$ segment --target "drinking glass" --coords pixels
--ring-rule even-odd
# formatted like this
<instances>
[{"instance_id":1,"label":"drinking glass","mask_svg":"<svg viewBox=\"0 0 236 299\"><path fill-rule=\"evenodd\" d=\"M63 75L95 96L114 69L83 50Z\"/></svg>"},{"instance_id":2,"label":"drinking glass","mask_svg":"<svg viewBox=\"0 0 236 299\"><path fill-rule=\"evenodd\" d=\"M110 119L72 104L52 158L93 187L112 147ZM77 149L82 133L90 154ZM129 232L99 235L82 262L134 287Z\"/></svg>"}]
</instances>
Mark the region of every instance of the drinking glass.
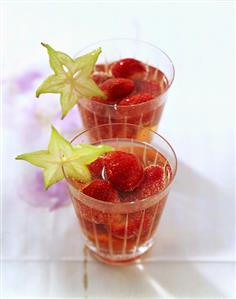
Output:
<instances>
[{"instance_id":1,"label":"drinking glass","mask_svg":"<svg viewBox=\"0 0 236 299\"><path fill-rule=\"evenodd\" d=\"M91 100L86 98L82 99L78 102L78 106L83 122L84 128L88 129L103 124L110 123L130 123L140 126L140 129L136 132L142 134L142 128L149 128L155 131L157 130L167 98L168 92L173 82L175 73L173 64L169 57L161 50L157 47L149 43L137 40L127 39L112 39L98 42L91 45L81 51L76 55L82 55L99 47L102 47L102 52L99 57L95 69L98 72L104 72L109 76L111 76L111 67L112 63L123 58L134 58L139 60L146 64L147 71L144 80L146 81L135 80L135 89L143 88L143 84L150 86L144 88L149 92L153 92L152 82L158 83L158 85L154 85L155 93L155 97L151 100L138 104L126 106L122 106L111 104L107 104L104 99L104 102ZM104 130L101 137L106 137L106 133ZM116 137L115 131L113 137ZM134 135L129 136L134 138Z\"/></svg>"},{"instance_id":2,"label":"drinking glass","mask_svg":"<svg viewBox=\"0 0 236 299\"><path fill-rule=\"evenodd\" d=\"M131 139L126 137L122 133L115 138L112 137L112 131L120 131L116 129L122 124L115 124L111 123L91 128L79 134L73 138L72 143L77 144L89 143L95 145L104 144L112 146L116 150L120 150L135 154L142 162L144 167L157 165L163 169L164 173L164 187L159 193L157 192L142 199L137 198L130 202L123 202L115 203L98 200L82 193L81 190L84 186L82 183L73 181L66 177L66 179L75 211L79 221L86 244L93 255L99 260L109 264L124 264L133 261L145 253L154 244L154 238L170 189L176 173L177 163L175 152L169 143L157 133L147 128L142 128L142 136L136 134L140 129L140 127L132 124L126 124L126 131L132 131L136 137ZM101 139L100 134L102 130L110 133ZM142 140L151 135L151 142L147 143Z\"/></svg>"}]
</instances>

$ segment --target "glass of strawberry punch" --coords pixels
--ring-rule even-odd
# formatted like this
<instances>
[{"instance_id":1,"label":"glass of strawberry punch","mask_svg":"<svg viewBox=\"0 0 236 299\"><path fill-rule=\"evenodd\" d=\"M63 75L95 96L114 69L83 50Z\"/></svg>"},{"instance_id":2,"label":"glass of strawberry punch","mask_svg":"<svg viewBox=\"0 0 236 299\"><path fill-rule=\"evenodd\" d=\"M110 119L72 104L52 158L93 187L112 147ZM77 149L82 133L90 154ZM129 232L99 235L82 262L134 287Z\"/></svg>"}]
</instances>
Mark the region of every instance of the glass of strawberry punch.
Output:
<instances>
[{"instance_id":1,"label":"glass of strawberry punch","mask_svg":"<svg viewBox=\"0 0 236 299\"><path fill-rule=\"evenodd\" d=\"M158 48L148 43L136 40L125 39L107 40L99 42L88 47L78 54L82 54L98 46L102 48L102 52L99 57L91 76L96 83L108 98L105 100L100 97L91 97L91 101L79 101L78 105L82 118L84 127L88 129L101 124L110 123L123 123L123 126L117 127L117 130L123 130L126 123L136 124L142 127L157 130L167 98L168 91L174 79L174 67L172 62L168 56ZM108 132L104 130L100 132L102 138L107 136ZM126 137L132 138L134 134L131 129ZM113 131L113 137L116 137L117 132ZM142 133L140 129L137 133Z\"/></svg>"},{"instance_id":2,"label":"glass of strawberry punch","mask_svg":"<svg viewBox=\"0 0 236 299\"><path fill-rule=\"evenodd\" d=\"M52 126L50 139L47 150L41 150L16 156L16 160L24 160L43 169L45 189L65 178L68 186L75 211L79 220L86 243L92 254L99 260L109 264L123 264L133 261L145 253L153 244L155 235L167 198L169 191L176 173L177 163L175 152L165 139L150 129L142 128L142 136L138 133L141 127L127 123L127 129L133 131L136 137L131 139L118 134L116 138L100 138L100 129L110 132L120 132L117 128L121 124L105 124L87 130L75 136L71 142L67 140ZM147 136L151 137L151 143L144 142Z\"/></svg>"},{"instance_id":3,"label":"glass of strawberry punch","mask_svg":"<svg viewBox=\"0 0 236 299\"><path fill-rule=\"evenodd\" d=\"M136 134L142 135L142 128L148 128L155 131L158 127L167 97L168 90L172 84L174 77L174 68L172 63L168 56L158 48L148 43L135 40L122 39L102 41L94 44L82 51L74 58L63 52L54 49L48 44L41 43L47 50L49 57L49 62L53 73L44 80L36 91L36 98L45 93L60 94L60 101L63 119L76 104L79 108L85 129L88 129L103 124L121 123L112 132L112 137L115 138L122 132L123 136L130 138L136 137ZM101 127L99 133L101 138L111 137L110 132L106 131ZM131 128L127 129L127 123L135 124L141 128L137 132ZM147 142L150 136L145 135Z\"/></svg>"},{"instance_id":4,"label":"glass of strawberry punch","mask_svg":"<svg viewBox=\"0 0 236 299\"><path fill-rule=\"evenodd\" d=\"M77 180L67 178L67 182L76 213L80 223L87 246L96 258L108 264L125 264L133 261L142 255L153 245L155 233L161 217L171 185L175 176L177 164L176 156L170 144L158 134L146 128L142 128L142 136L137 134L141 127L127 123L127 128L135 133L136 139L124 138L122 134L114 138L108 138L100 139L99 131L118 131L119 124L105 124L88 130L76 136L73 140L73 144L89 143L93 135L93 145L107 145L112 147L113 151L103 154L88 166L92 176L90 184L84 184ZM143 142L151 134L151 144Z\"/></svg>"}]
</instances>

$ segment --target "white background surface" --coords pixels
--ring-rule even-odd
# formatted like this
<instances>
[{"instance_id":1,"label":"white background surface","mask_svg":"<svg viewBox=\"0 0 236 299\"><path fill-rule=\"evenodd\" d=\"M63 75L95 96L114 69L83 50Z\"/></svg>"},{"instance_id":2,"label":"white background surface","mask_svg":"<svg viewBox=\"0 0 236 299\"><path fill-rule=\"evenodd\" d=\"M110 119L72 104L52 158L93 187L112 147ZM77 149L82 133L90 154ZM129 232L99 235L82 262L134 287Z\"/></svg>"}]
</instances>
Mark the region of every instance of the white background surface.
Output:
<instances>
[{"instance_id":1,"label":"white background surface","mask_svg":"<svg viewBox=\"0 0 236 299\"><path fill-rule=\"evenodd\" d=\"M234 159L234 92L233 88L234 76L234 15L233 2L226 3L210 1L206 3L163 3L159 2L145 3L140 2L126 4L88 3L60 3L56 4L42 3L31 4L17 3L5 4L4 13L4 77L10 78L32 67L39 66L43 68L47 65L47 59L40 45L41 41L48 42L57 49L73 54L88 44L109 37L134 37L152 42L167 52L174 62L176 70L176 78L171 90L161 123L159 132L167 138L175 149L179 160L178 174L167 204L154 247L141 263L120 268L103 265L88 257L87 271L88 275L88 289L84 290L83 279L85 270L83 248L83 243L74 213L71 205L49 213L45 208L37 209L20 200L15 187L27 166L17 163L12 159L19 153L37 149L34 140L29 140L27 144L14 142L21 133L19 127L10 126L13 118L20 119L20 112L13 115L7 111L15 108L7 106L3 99L4 122L3 201L3 297L63 297L112 298L157 298L162 297L189 298L227 298L235 296L235 214L234 191L235 178ZM40 147L45 147L48 135L45 140ZM33 92L28 97L34 99Z\"/></svg>"}]
</instances>

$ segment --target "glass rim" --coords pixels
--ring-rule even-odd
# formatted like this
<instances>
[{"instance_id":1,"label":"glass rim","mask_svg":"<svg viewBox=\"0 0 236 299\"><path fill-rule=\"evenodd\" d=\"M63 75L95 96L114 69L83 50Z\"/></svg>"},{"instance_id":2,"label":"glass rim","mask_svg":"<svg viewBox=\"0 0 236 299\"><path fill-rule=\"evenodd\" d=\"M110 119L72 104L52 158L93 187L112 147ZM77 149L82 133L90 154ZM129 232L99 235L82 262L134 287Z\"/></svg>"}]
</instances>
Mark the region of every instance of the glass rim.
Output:
<instances>
[{"instance_id":1,"label":"glass rim","mask_svg":"<svg viewBox=\"0 0 236 299\"><path fill-rule=\"evenodd\" d=\"M161 95L165 94L169 89L172 85L173 82L175 78L175 68L173 62L167 53L160 48L154 44L148 41L143 40L139 39L131 38L125 38L119 37L121 38L110 38L99 40L95 42L91 43L84 47L75 54L75 57L81 52L94 45L97 45L100 41L101 43L103 42L122 41L130 41L137 42L148 45L149 46L161 52L167 59L168 60L171 67L171 79L169 83L167 88L165 90Z\"/></svg>"},{"instance_id":2,"label":"glass rim","mask_svg":"<svg viewBox=\"0 0 236 299\"><path fill-rule=\"evenodd\" d=\"M160 192L136 201L128 202L123 202L117 203L102 201L89 196L81 192L79 189L75 188L65 175L64 170L63 171L65 179L67 183L70 187L77 192L79 192L85 199L86 197L86 203L90 205L90 206L97 205L101 206L102 207L116 207L116 209L120 208L124 209L125 208L137 206L141 206L145 207L147 202L153 203L151 202L156 201L156 197L158 196L158 201L160 200L167 195L170 188L174 180L177 170L178 165L177 158L176 154L173 148L167 140L162 136L158 133L150 129L127 123L126 125L129 126L133 126L141 128L143 128L148 131L157 136L169 147L173 155L174 159L174 167L171 180L170 181L164 189ZM109 125L110 124L102 124L85 130L79 133L70 140L70 143L73 143L77 138L93 129L101 128L101 127ZM124 125L124 123L115 123L112 125ZM144 142L148 145L150 143Z\"/></svg>"}]
</instances>

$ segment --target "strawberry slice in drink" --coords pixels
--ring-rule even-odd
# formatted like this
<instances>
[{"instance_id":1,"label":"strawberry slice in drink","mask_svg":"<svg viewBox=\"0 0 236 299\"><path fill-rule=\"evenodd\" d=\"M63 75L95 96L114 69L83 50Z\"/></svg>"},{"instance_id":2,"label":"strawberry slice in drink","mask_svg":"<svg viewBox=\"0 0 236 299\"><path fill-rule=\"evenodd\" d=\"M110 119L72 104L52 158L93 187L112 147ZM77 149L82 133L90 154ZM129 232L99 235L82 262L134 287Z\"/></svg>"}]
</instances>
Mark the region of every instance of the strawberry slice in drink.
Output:
<instances>
[{"instance_id":1,"label":"strawberry slice in drink","mask_svg":"<svg viewBox=\"0 0 236 299\"><path fill-rule=\"evenodd\" d=\"M135 237L141 236L148 233L148 232L151 228L151 226L154 221L153 216L154 218L156 204L142 211L140 211L133 213L128 213L125 217L124 214L121 222L112 223L111 227L112 233L114 237L123 239L125 238L129 239Z\"/></svg>"},{"instance_id":2,"label":"strawberry slice in drink","mask_svg":"<svg viewBox=\"0 0 236 299\"><path fill-rule=\"evenodd\" d=\"M107 233L106 229L104 229L102 224L98 224L94 225L94 223L88 220L84 219L83 220L83 227L86 237L90 240L96 244L97 242L99 243L99 247L104 249L108 248L109 244L109 237ZM95 231L96 229L96 233Z\"/></svg>"},{"instance_id":3,"label":"strawberry slice in drink","mask_svg":"<svg viewBox=\"0 0 236 299\"><path fill-rule=\"evenodd\" d=\"M119 222L115 222L111 224L111 228L112 236L121 239L127 238L128 239L135 237L138 230L138 222L137 218L139 218L140 221L140 212L135 212L137 213L133 213L123 214L122 217Z\"/></svg>"}]
</instances>

